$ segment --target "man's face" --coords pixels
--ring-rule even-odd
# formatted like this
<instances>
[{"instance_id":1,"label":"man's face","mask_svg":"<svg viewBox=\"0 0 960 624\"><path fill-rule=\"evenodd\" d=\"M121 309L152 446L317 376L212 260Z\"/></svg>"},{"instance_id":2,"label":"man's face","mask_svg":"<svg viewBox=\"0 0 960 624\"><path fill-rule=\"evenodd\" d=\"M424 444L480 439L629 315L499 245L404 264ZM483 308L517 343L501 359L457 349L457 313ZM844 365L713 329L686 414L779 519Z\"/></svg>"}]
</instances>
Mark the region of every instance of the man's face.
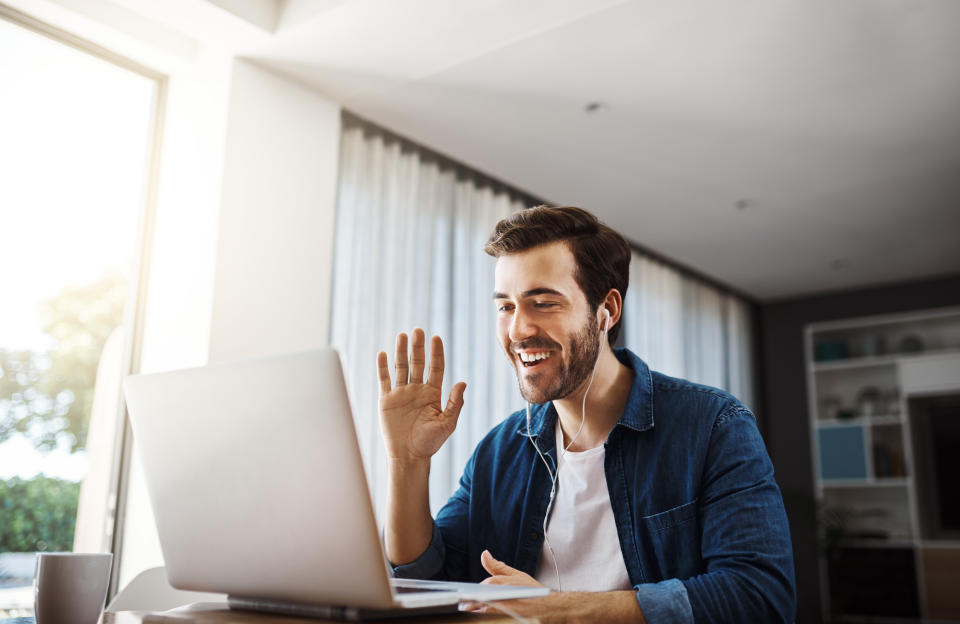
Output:
<instances>
[{"instance_id":1,"label":"man's face","mask_svg":"<svg viewBox=\"0 0 960 624\"><path fill-rule=\"evenodd\" d=\"M574 258L566 243L556 242L498 258L495 271L494 301L497 308L498 334L505 352L516 371L521 393L528 402L536 403L565 398L583 385L591 374L597 357L601 339L597 320L574 276L576 267Z\"/></svg>"}]
</instances>

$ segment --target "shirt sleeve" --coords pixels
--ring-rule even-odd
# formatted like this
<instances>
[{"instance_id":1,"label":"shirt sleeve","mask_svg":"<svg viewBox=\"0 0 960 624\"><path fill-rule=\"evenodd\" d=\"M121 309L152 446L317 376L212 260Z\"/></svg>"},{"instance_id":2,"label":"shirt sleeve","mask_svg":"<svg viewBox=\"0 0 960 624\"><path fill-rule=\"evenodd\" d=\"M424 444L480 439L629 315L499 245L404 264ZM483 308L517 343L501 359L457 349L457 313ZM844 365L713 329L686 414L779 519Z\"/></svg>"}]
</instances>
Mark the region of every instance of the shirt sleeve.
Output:
<instances>
[{"instance_id":1,"label":"shirt sleeve","mask_svg":"<svg viewBox=\"0 0 960 624\"><path fill-rule=\"evenodd\" d=\"M688 579L672 579L659 583L637 586L637 598L650 624L667 622L793 622L795 612L793 559L788 524L780 492L773 475L773 469L752 413L741 405L735 405L722 413L714 423L707 455L698 510L701 540L700 546L703 572Z\"/></svg>"},{"instance_id":2,"label":"shirt sleeve","mask_svg":"<svg viewBox=\"0 0 960 624\"><path fill-rule=\"evenodd\" d=\"M415 560L406 564L394 565L390 563L392 576L396 578L427 579L433 578L443 566L444 558L444 544L438 528L434 521L431 541L426 550Z\"/></svg>"},{"instance_id":3,"label":"shirt sleeve","mask_svg":"<svg viewBox=\"0 0 960 624\"><path fill-rule=\"evenodd\" d=\"M642 584L635 587L637 598L648 624L655 624L659 622L682 624L693 624L694 620L691 605L685 585L677 579L670 579L661 582Z\"/></svg>"}]
</instances>

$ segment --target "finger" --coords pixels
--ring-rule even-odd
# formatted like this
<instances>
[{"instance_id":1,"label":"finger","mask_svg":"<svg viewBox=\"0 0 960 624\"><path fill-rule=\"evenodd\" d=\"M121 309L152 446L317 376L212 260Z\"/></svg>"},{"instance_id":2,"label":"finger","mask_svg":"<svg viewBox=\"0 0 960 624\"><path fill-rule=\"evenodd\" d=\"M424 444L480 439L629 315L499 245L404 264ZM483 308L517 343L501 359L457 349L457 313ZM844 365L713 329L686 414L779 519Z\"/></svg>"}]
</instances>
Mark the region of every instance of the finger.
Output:
<instances>
[{"instance_id":1,"label":"finger","mask_svg":"<svg viewBox=\"0 0 960 624\"><path fill-rule=\"evenodd\" d=\"M424 348L425 338L424 330L416 327L412 333L411 348L411 352L410 383L415 383L422 384L425 364L425 352Z\"/></svg>"},{"instance_id":2,"label":"finger","mask_svg":"<svg viewBox=\"0 0 960 624\"><path fill-rule=\"evenodd\" d=\"M489 550L484 550L481 554L481 563L485 570L493 577L500 575L520 574L520 572L506 564L493 557Z\"/></svg>"},{"instance_id":3,"label":"finger","mask_svg":"<svg viewBox=\"0 0 960 624\"><path fill-rule=\"evenodd\" d=\"M442 387L442 383L444 372L444 356L442 340L437 336L432 336L430 344L430 359L429 374L427 380L427 384L439 389Z\"/></svg>"},{"instance_id":4,"label":"finger","mask_svg":"<svg viewBox=\"0 0 960 624\"><path fill-rule=\"evenodd\" d=\"M385 352L380 351L377 356L378 377L380 384L380 392L381 396L390 392L391 386L391 382L387 356Z\"/></svg>"},{"instance_id":5,"label":"finger","mask_svg":"<svg viewBox=\"0 0 960 624\"><path fill-rule=\"evenodd\" d=\"M498 573L495 568L495 564L497 561L488 550L484 549L480 555L482 567L492 576Z\"/></svg>"},{"instance_id":6,"label":"finger","mask_svg":"<svg viewBox=\"0 0 960 624\"><path fill-rule=\"evenodd\" d=\"M464 399L463 397L466 386L465 382L458 382L451 390L450 396L447 404L444 410L444 417L450 421L453 429L455 428L462 408L464 404Z\"/></svg>"},{"instance_id":7,"label":"finger","mask_svg":"<svg viewBox=\"0 0 960 624\"><path fill-rule=\"evenodd\" d=\"M396 387L408 384L408 365L407 342L407 335L401 332L397 337L395 358L396 380Z\"/></svg>"}]
</instances>

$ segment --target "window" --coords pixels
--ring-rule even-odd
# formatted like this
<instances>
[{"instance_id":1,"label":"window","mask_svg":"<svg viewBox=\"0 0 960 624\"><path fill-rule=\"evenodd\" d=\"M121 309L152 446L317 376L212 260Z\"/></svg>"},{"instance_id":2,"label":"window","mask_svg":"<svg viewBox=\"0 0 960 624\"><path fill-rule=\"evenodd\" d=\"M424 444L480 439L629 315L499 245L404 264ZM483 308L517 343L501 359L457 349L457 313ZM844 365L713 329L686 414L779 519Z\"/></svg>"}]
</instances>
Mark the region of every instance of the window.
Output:
<instances>
[{"instance_id":1,"label":"window","mask_svg":"<svg viewBox=\"0 0 960 624\"><path fill-rule=\"evenodd\" d=\"M157 77L125 67L76 41L4 8L0 21L0 212L0 262L4 273L0 309L0 617L32 615L32 580L35 551L110 551L122 411L119 382L130 366L131 340L140 263L139 230L143 227L160 86Z\"/></svg>"}]
</instances>

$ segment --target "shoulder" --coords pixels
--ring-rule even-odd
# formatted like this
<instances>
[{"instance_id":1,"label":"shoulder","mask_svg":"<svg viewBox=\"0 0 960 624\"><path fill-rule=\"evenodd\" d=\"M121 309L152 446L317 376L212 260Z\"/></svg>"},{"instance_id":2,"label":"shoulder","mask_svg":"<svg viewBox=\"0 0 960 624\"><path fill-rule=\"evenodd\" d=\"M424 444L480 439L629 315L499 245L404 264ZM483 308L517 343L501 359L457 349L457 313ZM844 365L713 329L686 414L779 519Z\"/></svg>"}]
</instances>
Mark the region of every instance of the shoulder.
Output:
<instances>
[{"instance_id":1,"label":"shoulder","mask_svg":"<svg viewBox=\"0 0 960 624\"><path fill-rule=\"evenodd\" d=\"M655 371L651 371L652 384L655 392L667 398L686 400L695 400L709 402L727 406L743 405L738 399L728 392L719 388L690 381L685 379L674 377Z\"/></svg>"},{"instance_id":2,"label":"shoulder","mask_svg":"<svg viewBox=\"0 0 960 624\"><path fill-rule=\"evenodd\" d=\"M752 412L744 403L727 391L711 386L669 376L652 370L651 376L657 424L679 421L689 425L694 423L715 428L732 419L744 418L755 425L756 420Z\"/></svg>"}]
</instances>

